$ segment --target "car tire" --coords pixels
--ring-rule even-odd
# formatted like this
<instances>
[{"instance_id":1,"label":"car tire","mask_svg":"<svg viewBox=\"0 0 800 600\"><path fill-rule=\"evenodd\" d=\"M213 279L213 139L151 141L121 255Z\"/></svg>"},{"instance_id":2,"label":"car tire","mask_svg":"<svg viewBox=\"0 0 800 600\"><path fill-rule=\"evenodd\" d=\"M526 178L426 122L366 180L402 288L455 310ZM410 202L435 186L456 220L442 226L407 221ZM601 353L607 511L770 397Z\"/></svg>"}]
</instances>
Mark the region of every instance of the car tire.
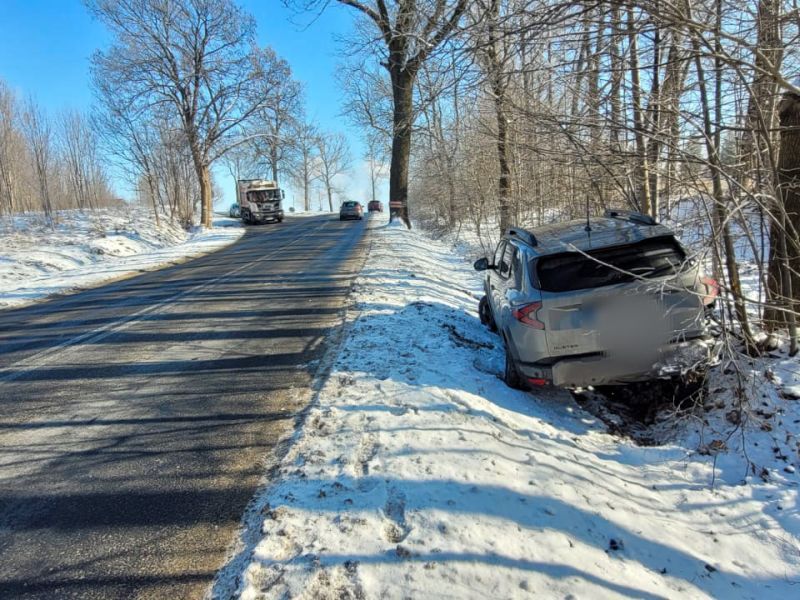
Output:
<instances>
[{"instance_id":1,"label":"car tire","mask_svg":"<svg viewBox=\"0 0 800 600\"><path fill-rule=\"evenodd\" d=\"M487 296L484 295L480 300L478 309L481 323L487 327L491 332L497 332L497 327L493 317Z\"/></svg>"},{"instance_id":2,"label":"car tire","mask_svg":"<svg viewBox=\"0 0 800 600\"><path fill-rule=\"evenodd\" d=\"M505 341L505 363L503 380L506 385L512 389L523 390L525 389L524 382L512 357L508 347L508 343Z\"/></svg>"}]
</instances>

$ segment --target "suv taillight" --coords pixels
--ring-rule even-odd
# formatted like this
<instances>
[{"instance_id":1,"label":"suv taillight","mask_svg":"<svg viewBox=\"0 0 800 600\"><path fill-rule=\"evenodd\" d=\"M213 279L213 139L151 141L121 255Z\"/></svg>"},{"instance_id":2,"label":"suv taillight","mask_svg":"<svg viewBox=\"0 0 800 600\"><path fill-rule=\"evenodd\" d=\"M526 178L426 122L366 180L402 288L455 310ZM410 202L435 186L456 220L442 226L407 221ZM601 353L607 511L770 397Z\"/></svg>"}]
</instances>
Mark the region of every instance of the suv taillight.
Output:
<instances>
[{"instance_id":1,"label":"suv taillight","mask_svg":"<svg viewBox=\"0 0 800 600\"><path fill-rule=\"evenodd\" d=\"M703 304L707 306L713 304L719 294L719 284L712 277L703 276L699 278L699 282L705 287L705 294L702 299Z\"/></svg>"},{"instance_id":2,"label":"suv taillight","mask_svg":"<svg viewBox=\"0 0 800 600\"><path fill-rule=\"evenodd\" d=\"M545 329L545 324L538 319L538 312L542 306L542 302L535 302L530 304L522 306L513 310L512 313L515 319L516 319L522 323L533 328L542 330Z\"/></svg>"}]
</instances>

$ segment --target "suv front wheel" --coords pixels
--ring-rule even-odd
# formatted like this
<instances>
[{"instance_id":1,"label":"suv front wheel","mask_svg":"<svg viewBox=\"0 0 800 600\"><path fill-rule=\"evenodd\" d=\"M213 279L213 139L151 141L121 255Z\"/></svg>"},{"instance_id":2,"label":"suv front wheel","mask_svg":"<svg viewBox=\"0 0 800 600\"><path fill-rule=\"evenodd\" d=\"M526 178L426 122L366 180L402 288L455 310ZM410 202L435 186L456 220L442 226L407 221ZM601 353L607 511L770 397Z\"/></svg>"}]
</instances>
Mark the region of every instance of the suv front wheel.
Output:
<instances>
[{"instance_id":1,"label":"suv front wheel","mask_svg":"<svg viewBox=\"0 0 800 600\"><path fill-rule=\"evenodd\" d=\"M481 323L487 327L490 331L495 332L497 331L497 327L493 317L487 296L484 295L479 302L479 315Z\"/></svg>"}]
</instances>

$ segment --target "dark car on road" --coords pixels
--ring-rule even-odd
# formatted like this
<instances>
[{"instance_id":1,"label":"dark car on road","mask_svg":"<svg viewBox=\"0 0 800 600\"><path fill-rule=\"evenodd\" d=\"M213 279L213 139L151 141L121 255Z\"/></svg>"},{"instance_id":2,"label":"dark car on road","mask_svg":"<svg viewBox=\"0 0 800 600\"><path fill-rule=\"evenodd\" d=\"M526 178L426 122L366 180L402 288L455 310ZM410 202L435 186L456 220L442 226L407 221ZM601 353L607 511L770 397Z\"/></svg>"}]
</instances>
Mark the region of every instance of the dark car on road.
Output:
<instances>
[{"instance_id":1,"label":"dark car on road","mask_svg":"<svg viewBox=\"0 0 800 600\"><path fill-rule=\"evenodd\" d=\"M368 203L368 211L371 212L382 212L383 210L383 206L381 202L377 200L373 200Z\"/></svg>"},{"instance_id":2,"label":"dark car on road","mask_svg":"<svg viewBox=\"0 0 800 600\"><path fill-rule=\"evenodd\" d=\"M704 275L699 262L689 256L670 229L641 214L611 209L601 218L550 224L528 230L511 227L500 241L493 256L476 261L475 269L485 272L485 294L479 305L480 320L501 335L506 353L504 381L513 388L551 384L568 388L615 385L655 380L685 380L687 376L701 375L717 358L720 343L714 338L706 317L717 296L717 283Z\"/></svg>"},{"instance_id":3,"label":"dark car on road","mask_svg":"<svg viewBox=\"0 0 800 600\"><path fill-rule=\"evenodd\" d=\"M340 214L339 216L340 220L352 219L356 219L360 220L363 219L363 207L358 201L344 201L340 208Z\"/></svg>"}]
</instances>

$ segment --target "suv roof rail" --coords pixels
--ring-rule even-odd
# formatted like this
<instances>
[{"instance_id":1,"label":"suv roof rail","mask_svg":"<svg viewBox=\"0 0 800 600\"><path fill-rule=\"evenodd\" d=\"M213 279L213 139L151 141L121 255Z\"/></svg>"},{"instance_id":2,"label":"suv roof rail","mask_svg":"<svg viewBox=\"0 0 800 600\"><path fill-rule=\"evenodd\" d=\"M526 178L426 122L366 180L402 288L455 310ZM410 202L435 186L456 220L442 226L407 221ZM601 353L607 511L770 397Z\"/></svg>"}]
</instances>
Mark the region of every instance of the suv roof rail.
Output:
<instances>
[{"instance_id":1,"label":"suv roof rail","mask_svg":"<svg viewBox=\"0 0 800 600\"><path fill-rule=\"evenodd\" d=\"M534 234L524 229L514 227L508 228L507 235L509 236L518 238L521 241L533 247L538 246L538 241L534 235Z\"/></svg>"},{"instance_id":2,"label":"suv roof rail","mask_svg":"<svg viewBox=\"0 0 800 600\"><path fill-rule=\"evenodd\" d=\"M657 225L657 221L648 215L633 211L621 209L606 209L604 213L604 217L625 220L642 225L651 226Z\"/></svg>"}]
</instances>

